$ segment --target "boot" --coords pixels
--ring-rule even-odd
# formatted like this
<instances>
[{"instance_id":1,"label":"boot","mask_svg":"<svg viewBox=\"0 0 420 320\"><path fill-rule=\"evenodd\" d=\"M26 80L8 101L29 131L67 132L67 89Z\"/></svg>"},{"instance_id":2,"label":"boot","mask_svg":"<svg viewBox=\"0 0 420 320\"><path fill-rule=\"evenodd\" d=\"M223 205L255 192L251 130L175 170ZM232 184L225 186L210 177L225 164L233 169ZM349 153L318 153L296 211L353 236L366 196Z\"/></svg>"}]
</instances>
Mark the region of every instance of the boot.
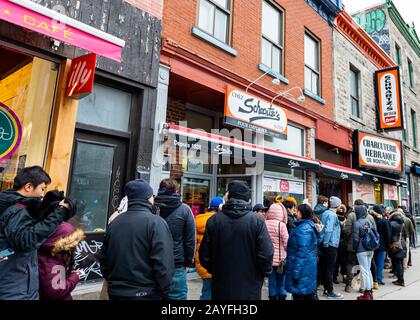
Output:
<instances>
[{"instance_id":1,"label":"boot","mask_svg":"<svg viewBox=\"0 0 420 320\"><path fill-rule=\"evenodd\" d=\"M346 285L345 290L345 292L350 293L352 292L352 288L351 285Z\"/></svg>"},{"instance_id":2,"label":"boot","mask_svg":"<svg viewBox=\"0 0 420 320\"><path fill-rule=\"evenodd\" d=\"M373 282L373 289L378 290L379 288L379 283L377 282Z\"/></svg>"},{"instance_id":3,"label":"boot","mask_svg":"<svg viewBox=\"0 0 420 320\"><path fill-rule=\"evenodd\" d=\"M358 300L371 300L371 297L369 291L365 290L363 294L363 295L358 296L357 299Z\"/></svg>"},{"instance_id":4,"label":"boot","mask_svg":"<svg viewBox=\"0 0 420 320\"><path fill-rule=\"evenodd\" d=\"M369 290L371 291L368 291L369 297L370 295L370 300L374 300L373 295L373 290Z\"/></svg>"}]
</instances>

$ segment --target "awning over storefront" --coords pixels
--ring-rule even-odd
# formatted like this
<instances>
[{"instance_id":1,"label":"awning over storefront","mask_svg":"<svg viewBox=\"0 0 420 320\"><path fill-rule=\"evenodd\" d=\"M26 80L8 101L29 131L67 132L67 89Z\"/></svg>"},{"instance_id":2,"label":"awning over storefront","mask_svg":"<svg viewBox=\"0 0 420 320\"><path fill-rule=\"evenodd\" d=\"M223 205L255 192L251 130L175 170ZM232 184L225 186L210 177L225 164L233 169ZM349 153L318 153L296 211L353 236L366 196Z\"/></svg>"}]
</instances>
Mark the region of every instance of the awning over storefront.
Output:
<instances>
[{"instance_id":1,"label":"awning over storefront","mask_svg":"<svg viewBox=\"0 0 420 320\"><path fill-rule=\"evenodd\" d=\"M67 16L29 0L0 0L0 20L4 20L8 22L31 30L52 38L111 59L116 61L121 62L121 54L122 50L125 45L125 41Z\"/></svg>"},{"instance_id":2,"label":"awning over storefront","mask_svg":"<svg viewBox=\"0 0 420 320\"><path fill-rule=\"evenodd\" d=\"M208 148L209 152L219 154L230 154L232 155L237 154L233 149L239 149L254 153L259 153L264 155L264 161L271 163L296 169L317 171L320 165L318 161L308 158L281 152L271 149L262 147L258 145L227 137L198 130L188 128L173 124L169 124L166 133L186 137L190 140L197 141L197 140L211 142L211 146ZM187 144L187 148L195 147ZM176 143L181 146L186 145L181 143Z\"/></svg>"},{"instance_id":3,"label":"awning over storefront","mask_svg":"<svg viewBox=\"0 0 420 320\"><path fill-rule=\"evenodd\" d=\"M394 179L392 178L363 171L360 172L363 174L364 180L376 182L393 185L407 185L407 181L402 180L398 179Z\"/></svg>"},{"instance_id":4,"label":"awning over storefront","mask_svg":"<svg viewBox=\"0 0 420 320\"><path fill-rule=\"evenodd\" d=\"M345 180L361 180L363 177L362 173L358 170L342 166L327 162L323 161L320 161L321 171L324 174L328 176Z\"/></svg>"}]
</instances>

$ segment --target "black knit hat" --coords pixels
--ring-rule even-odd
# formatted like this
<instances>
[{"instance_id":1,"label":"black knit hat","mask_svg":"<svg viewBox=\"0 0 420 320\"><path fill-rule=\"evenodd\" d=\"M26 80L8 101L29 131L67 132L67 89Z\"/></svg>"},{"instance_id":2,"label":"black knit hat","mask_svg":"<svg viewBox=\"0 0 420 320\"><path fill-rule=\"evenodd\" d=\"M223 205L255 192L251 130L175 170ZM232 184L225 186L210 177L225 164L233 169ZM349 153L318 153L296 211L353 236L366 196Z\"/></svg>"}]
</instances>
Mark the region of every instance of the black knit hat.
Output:
<instances>
[{"instance_id":1,"label":"black knit hat","mask_svg":"<svg viewBox=\"0 0 420 320\"><path fill-rule=\"evenodd\" d=\"M147 200L151 197L153 196L153 190L151 187L145 180L141 179L137 179L131 181L126 184L125 189L125 193L129 201L134 200Z\"/></svg>"},{"instance_id":2,"label":"black knit hat","mask_svg":"<svg viewBox=\"0 0 420 320\"><path fill-rule=\"evenodd\" d=\"M250 189L248 185L245 181L235 180L228 184L228 199L235 198L233 199L238 199L246 201L249 201L251 197L251 193Z\"/></svg>"}]
</instances>

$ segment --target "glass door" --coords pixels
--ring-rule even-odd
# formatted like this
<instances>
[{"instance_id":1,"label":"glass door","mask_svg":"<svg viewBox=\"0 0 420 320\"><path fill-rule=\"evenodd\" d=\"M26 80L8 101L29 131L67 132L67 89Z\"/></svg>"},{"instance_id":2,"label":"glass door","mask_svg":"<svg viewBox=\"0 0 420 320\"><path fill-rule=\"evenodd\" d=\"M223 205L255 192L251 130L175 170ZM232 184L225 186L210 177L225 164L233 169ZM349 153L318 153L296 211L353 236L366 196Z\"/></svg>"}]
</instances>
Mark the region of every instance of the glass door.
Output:
<instances>
[{"instance_id":1,"label":"glass door","mask_svg":"<svg viewBox=\"0 0 420 320\"><path fill-rule=\"evenodd\" d=\"M209 205L210 201L211 182L211 178L201 177L192 177L184 176L182 183L182 196L183 202L190 206L194 216L204 213Z\"/></svg>"}]
</instances>

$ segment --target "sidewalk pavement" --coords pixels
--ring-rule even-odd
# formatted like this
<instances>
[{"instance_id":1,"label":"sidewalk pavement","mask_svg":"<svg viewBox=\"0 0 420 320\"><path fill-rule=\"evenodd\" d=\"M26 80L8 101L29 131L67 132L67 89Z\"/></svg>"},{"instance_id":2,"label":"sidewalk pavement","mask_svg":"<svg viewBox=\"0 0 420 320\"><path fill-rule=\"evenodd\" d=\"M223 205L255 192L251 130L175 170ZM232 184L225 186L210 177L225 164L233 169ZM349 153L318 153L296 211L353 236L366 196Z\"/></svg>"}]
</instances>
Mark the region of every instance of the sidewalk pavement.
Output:
<instances>
[{"instance_id":1,"label":"sidewalk pavement","mask_svg":"<svg viewBox=\"0 0 420 320\"><path fill-rule=\"evenodd\" d=\"M408 268L404 275L405 277L405 287L401 287L391 284L396 278L390 278L389 270L384 270L384 279L385 285L380 286L378 290L374 290L374 300L420 300L420 247L417 248L412 250L412 262L413 266ZM79 285L72 294L76 300L95 300L99 299L99 294L102 287L102 281L91 284ZM202 286L202 281L197 273L188 273L188 300L199 300ZM344 291L345 285L342 283L334 286L336 291L343 294L345 300L355 300L360 293L358 291L360 287L356 285L351 293L347 293ZM262 300L268 300L268 283L266 278L262 290ZM329 300L322 296L322 290L319 290L318 293L320 300Z\"/></svg>"}]
</instances>

